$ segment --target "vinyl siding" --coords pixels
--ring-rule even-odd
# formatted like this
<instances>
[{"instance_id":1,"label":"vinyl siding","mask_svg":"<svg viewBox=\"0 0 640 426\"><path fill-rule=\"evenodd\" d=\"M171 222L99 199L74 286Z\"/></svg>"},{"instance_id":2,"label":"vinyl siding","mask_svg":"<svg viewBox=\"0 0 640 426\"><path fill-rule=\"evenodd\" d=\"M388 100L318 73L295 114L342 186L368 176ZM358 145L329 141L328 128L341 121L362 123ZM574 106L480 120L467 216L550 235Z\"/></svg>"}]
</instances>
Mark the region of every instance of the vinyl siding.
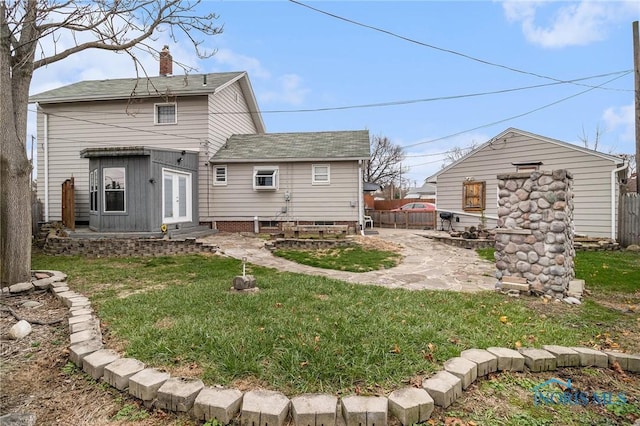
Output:
<instances>
[{"instance_id":1,"label":"vinyl siding","mask_svg":"<svg viewBox=\"0 0 640 426\"><path fill-rule=\"evenodd\" d=\"M354 161L332 162L270 163L265 166L277 166L279 170L279 190L253 190L253 164L227 164L228 186L213 186L210 201L210 210L213 220L240 220L253 219L256 215L261 220L339 221L358 221L357 203L359 198L358 187L358 164ZM312 185L312 164L330 164L330 185ZM285 202L285 195L289 191L291 201ZM286 206L287 212L281 213Z\"/></svg>"},{"instance_id":2,"label":"vinyl siding","mask_svg":"<svg viewBox=\"0 0 640 426\"><path fill-rule=\"evenodd\" d=\"M88 159L79 158L81 149L92 148L127 146L144 146L184 150L198 152L208 137L207 117L207 95L177 99L177 124L154 125L154 103L162 103L165 99L145 100L129 104L122 101L84 102L40 106L38 114L38 158L42 159L38 164L38 197L44 201L44 136L43 113L48 113L49 179L49 220L53 221L61 219L61 183L71 176L75 176L76 200L76 221L88 221L89 202L88 185ZM207 168L204 161L200 161L200 176L206 176Z\"/></svg>"},{"instance_id":3,"label":"vinyl siding","mask_svg":"<svg viewBox=\"0 0 640 426\"><path fill-rule=\"evenodd\" d=\"M610 189L611 170L616 167L612 161L590 154L545 141L518 134L511 134L512 136L500 139L472 154L449 169L442 172L437 178L437 204L438 210L462 212L462 183L467 176L479 181L486 180L486 206L485 215L489 217L497 217L497 174L516 171L512 163L542 161L541 170L549 170L565 168L573 173L574 181L574 220L576 233L596 237L611 237L611 200ZM469 216L460 214L460 222L453 222L454 229L462 229L466 226L478 226L479 216ZM495 220L487 220L487 225L493 228L496 224Z\"/></svg>"},{"instance_id":4,"label":"vinyl siding","mask_svg":"<svg viewBox=\"0 0 640 426\"><path fill-rule=\"evenodd\" d=\"M200 204L200 217L206 221L212 215L211 204L214 189L212 188L213 176L213 169L208 163L211 156L226 143L227 139L233 134L253 134L258 131L251 117L247 103L244 97L239 83L235 82L219 92L208 96L208 106L210 113L207 120L208 135L207 142L207 148L201 152L200 161L200 178L198 189Z\"/></svg>"}]
</instances>

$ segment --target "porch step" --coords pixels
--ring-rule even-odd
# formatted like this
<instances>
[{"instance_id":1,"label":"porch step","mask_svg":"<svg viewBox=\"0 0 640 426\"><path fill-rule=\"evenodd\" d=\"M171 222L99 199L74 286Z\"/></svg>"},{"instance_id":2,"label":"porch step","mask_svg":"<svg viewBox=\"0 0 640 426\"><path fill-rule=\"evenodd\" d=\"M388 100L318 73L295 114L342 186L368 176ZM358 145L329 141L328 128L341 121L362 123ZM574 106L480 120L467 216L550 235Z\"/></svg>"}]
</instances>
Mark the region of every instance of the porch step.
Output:
<instances>
[{"instance_id":1,"label":"porch step","mask_svg":"<svg viewBox=\"0 0 640 426\"><path fill-rule=\"evenodd\" d=\"M198 238L216 234L219 230L209 228L208 226L200 225L198 226L181 228L179 229L172 229L167 231L167 236L171 239L177 240L189 238Z\"/></svg>"}]
</instances>

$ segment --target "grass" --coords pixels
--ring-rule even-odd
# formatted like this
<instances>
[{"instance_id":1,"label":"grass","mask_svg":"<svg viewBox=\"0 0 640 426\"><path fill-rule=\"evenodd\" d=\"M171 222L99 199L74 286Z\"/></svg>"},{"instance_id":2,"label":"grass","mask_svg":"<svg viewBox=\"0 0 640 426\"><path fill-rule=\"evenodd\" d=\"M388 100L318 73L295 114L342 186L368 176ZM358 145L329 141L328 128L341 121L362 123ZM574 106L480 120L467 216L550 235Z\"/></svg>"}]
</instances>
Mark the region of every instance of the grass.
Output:
<instances>
[{"instance_id":1,"label":"grass","mask_svg":"<svg viewBox=\"0 0 640 426\"><path fill-rule=\"evenodd\" d=\"M640 290L640 253L625 251L578 251L575 257L575 267L576 277L585 280L591 290L609 293L613 292L632 293ZM489 247L484 249L475 249L481 258L494 261L494 249Z\"/></svg>"},{"instance_id":2,"label":"grass","mask_svg":"<svg viewBox=\"0 0 640 426\"><path fill-rule=\"evenodd\" d=\"M357 245L345 247L339 247L327 249L315 250L280 249L275 251L274 255L302 264L321 268L355 272L367 272L384 268L390 268L396 266L402 257L399 253L363 248Z\"/></svg>"},{"instance_id":3,"label":"grass","mask_svg":"<svg viewBox=\"0 0 640 426\"><path fill-rule=\"evenodd\" d=\"M33 268L65 271L71 288L89 296L111 338L122 343L127 356L136 358L151 366L169 368L194 368L206 383L229 385L248 381L292 395L310 392L375 394L406 384L412 377L440 369L442 362L471 347L505 346L539 346L543 344L578 345L592 342L616 327L632 329L638 325L634 316L625 316L592 302L573 309L542 315L525 299L508 299L492 292L471 294L450 292L392 290L375 286L354 285L321 277L290 273L249 265L247 273L255 275L260 292L241 295L230 291L233 277L243 272L241 262L235 259L198 255L150 258L92 258L33 255ZM359 251L342 251L342 257L360 265Z\"/></svg>"},{"instance_id":4,"label":"grass","mask_svg":"<svg viewBox=\"0 0 640 426\"><path fill-rule=\"evenodd\" d=\"M632 293L640 290L640 253L635 252L621 251L604 252L602 251L587 251L583 252L578 252L575 259L576 269L576 275L586 281L591 289L606 292L615 292Z\"/></svg>"}]
</instances>

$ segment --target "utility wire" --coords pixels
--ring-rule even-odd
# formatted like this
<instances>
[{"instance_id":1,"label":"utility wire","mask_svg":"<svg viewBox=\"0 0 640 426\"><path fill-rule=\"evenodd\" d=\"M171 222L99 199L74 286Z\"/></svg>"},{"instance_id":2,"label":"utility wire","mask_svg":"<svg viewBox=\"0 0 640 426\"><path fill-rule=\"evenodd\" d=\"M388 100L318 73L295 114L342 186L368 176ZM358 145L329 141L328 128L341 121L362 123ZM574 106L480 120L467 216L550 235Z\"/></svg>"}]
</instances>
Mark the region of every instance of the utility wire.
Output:
<instances>
[{"instance_id":1,"label":"utility wire","mask_svg":"<svg viewBox=\"0 0 640 426\"><path fill-rule=\"evenodd\" d=\"M599 88L599 86L594 86L577 93L531 110L520 114L482 125L469 129L468 129L445 136L404 146L403 148L408 148L438 141L461 135L468 132L488 127L528 115L555 105ZM600 86L607 84L627 75L624 74L607 81L601 84Z\"/></svg>"},{"instance_id":2,"label":"utility wire","mask_svg":"<svg viewBox=\"0 0 640 426\"><path fill-rule=\"evenodd\" d=\"M323 112L330 111L382 107L441 101L501 94L564 84L571 84L576 82L622 74L626 75L632 72L632 70L623 70L602 74L556 82L490 91L437 97L383 102L377 103L315 108L287 110L270 110L260 111L261 114L292 113ZM211 115L241 115L252 114L251 112L237 111L221 111L208 113ZM122 115L123 111L83 111L83 113L93 113L99 115ZM139 115L152 115L152 112L136 112L128 115L136 116ZM72 110L57 109L58 112L76 113L77 111ZM191 113L182 113L179 115L184 116L202 114L198 112Z\"/></svg>"},{"instance_id":3,"label":"utility wire","mask_svg":"<svg viewBox=\"0 0 640 426\"><path fill-rule=\"evenodd\" d=\"M415 44L461 57L487 65L504 69L514 72L533 76L562 83L562 80L552 77L496 63L478 58L456 51L436 46L403 36L388 30L383 29L340 16L311 6L296 0L289 0L290 2L307 8L314 11L345 22L389 35ZM618 91L634 91L630 89L623 89L609 88L598 86L591 86L575 82L571 84L595 88Z\"/></svg>"},{"instance_id":4,"label":"utility wire","mask_svg":"<svg viewBox=\"0 0 640 426\"><path fill-rule=\"evenodd\" d=\"M513 116L465 130L441 137L404 146L403 148L409 148L446 139L476 130L488 127L528 115L555 105L599 88L599 86L594 86L580 92L539 107L529 111ZM57 113L48 112L49 115L76 121L128 130L145 133L148 133L184 139L196 140L202 142L202 138L188 136L145 129L141 129L128 126L100 122L92 120L79 118ZM632 72L633 71L629 71L604 82L600 86L610 83Z\"/></svg>"}]
</instances>

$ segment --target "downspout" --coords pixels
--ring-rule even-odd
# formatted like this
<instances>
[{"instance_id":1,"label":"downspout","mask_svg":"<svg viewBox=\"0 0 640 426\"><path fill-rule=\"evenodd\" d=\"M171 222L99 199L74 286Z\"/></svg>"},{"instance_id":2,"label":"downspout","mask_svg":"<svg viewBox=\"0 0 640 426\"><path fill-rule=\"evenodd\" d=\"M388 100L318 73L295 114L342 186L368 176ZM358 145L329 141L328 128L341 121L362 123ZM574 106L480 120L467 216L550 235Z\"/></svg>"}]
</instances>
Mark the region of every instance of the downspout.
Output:
<instances>
[{"instance_id":1,"label":"downspout","mask_svg":"<svg viewBox=\"0 0 640 426\"><path fill-rule=\"evenodd\" d=\"M358 159L358 221L360 225L360 231L362 236L366 235L365 234L364 223L364 207L363 174L363 169L362 165L363 161Z\"/></svg>"},{"instance_id":2,"label":"downspout","mask_svg":"<svg viewBox=\"0 0 640 426\"><path fill-rule=\"evenodd\" d=\"M43 122L44 130L43 128L44 134L43 148L44 154L44 223L49 222L49 172L48 168L49 164L48 141L48 114L43 112L44 121Z\"/></svg>"},{"instance_id":3,"label":"downspout","mask_svg":"<svg viewBox=\"0 0 640 426\"><path fill-rule=\"evenodd\" d=\"M611 171L611 239L615 241L616 239L616 221L617 217L616 212L616 175L618 172L628 168L628 164L626 161L623 165Z\"/></svg>"}]
</instances>

